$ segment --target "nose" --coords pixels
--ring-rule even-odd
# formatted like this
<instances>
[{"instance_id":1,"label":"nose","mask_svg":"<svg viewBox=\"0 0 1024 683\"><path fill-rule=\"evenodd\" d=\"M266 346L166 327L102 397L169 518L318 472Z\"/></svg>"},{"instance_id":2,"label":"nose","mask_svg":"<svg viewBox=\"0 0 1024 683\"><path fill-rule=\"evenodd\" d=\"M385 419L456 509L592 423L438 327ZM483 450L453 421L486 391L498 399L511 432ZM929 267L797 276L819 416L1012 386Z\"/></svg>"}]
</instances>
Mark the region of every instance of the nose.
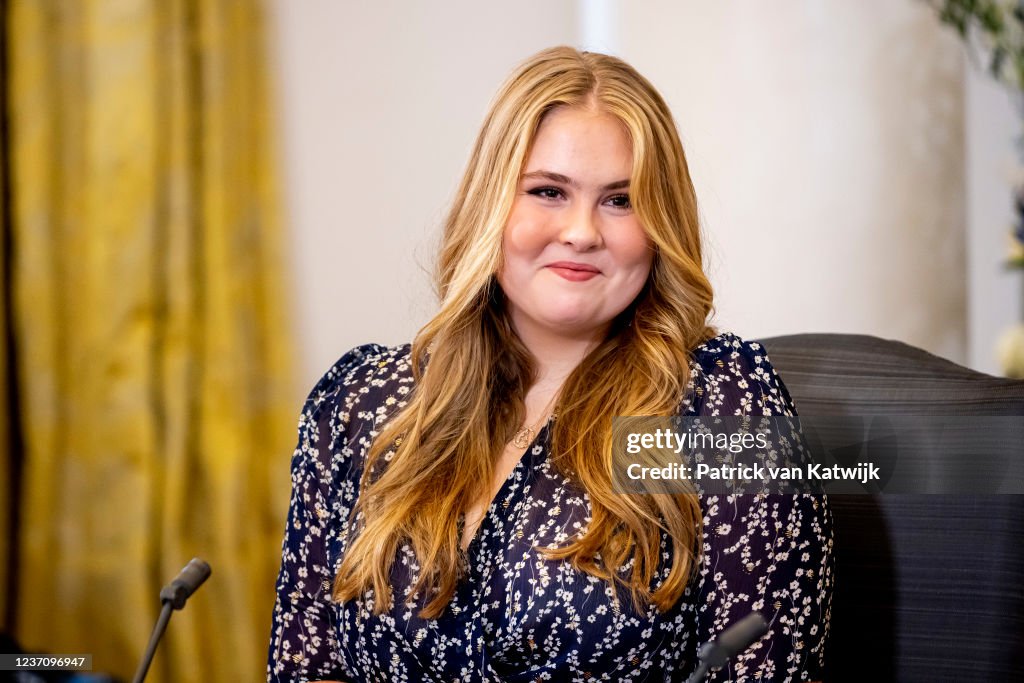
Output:
<instances>
[{"instance_id":1,"label":"nose","mask_svg":"<svg viewBox=\"0 0 1024 683\"><path fill-rule=\"evenodd\" d=\"M559 232L559 242L573 247L580 252L589 251L600 247L603 243L600 229L599 218L596 214L596 210L581 203L565 215L565 221Z\"/></svg>"}]
</instances>

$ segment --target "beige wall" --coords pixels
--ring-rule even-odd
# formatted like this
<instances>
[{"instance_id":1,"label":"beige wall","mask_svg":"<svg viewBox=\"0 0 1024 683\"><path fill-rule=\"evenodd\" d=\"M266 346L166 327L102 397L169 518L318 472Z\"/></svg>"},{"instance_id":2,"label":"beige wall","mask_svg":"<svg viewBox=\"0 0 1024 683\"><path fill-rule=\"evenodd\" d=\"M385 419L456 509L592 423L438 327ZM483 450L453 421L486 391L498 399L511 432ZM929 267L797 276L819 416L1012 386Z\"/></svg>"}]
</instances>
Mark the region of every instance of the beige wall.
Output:
<instances>
[{"instance_id":1,"label":"beige wall","mask_svg":"<svg viewBox=\"0 0 1024 683\"><path fill-rule=\"evenodd\" d=\"M925 3L888 0L761 3L680 3L668 0L639 2L626 25L622 51L663 90L675 112L687 147L711 248L710 269L717 292L721 324L749 336L818 331L862 333L901 339L962 362L965 351L963 220L962 56L955 39L941 31Z\"/></svg>"},{"instance_id":2,"label":"beige wall","mask_svg":"<svg viewBox=\"0 0 1024 683\"><path fill-rule=\"evenodd\" d=\"M292 232L297 312L304 350L304 377L308 385L351 346L371 341L392 344L408 341L432 313L434 301L428 278L437 230L491 96L505 75L526 55L549 45L572 40L575 35L573 5L531 0L505 4L445 0L441 2L325 0L276 0L272 2L288 212Z\"/></svg>"},{"instance_id":3,"label":"beige wall","mask_svg":"<svg viewBox=\"0 0 1024 683\"><path fill-rule=\"evenodd\" d=\"M311 382L341 353L359 342L407 342L430 314L433 304L426 274L438 225L490 96L513 65L539 48L558 43L604 42L648 76L670 101L686 144L709 239L709 268L718 293L718 324L750 337L807 331L857 332L901 339L963 363L967 354L964 162L964 62L959 44L917 0L823 0L779 3L654 1L477 3L465 1L361 3L337 0L276 0L273 5L288 200L306 381ZM585 12L604 12L612 21L585 22Z\"/></svg>"}]
</instances>

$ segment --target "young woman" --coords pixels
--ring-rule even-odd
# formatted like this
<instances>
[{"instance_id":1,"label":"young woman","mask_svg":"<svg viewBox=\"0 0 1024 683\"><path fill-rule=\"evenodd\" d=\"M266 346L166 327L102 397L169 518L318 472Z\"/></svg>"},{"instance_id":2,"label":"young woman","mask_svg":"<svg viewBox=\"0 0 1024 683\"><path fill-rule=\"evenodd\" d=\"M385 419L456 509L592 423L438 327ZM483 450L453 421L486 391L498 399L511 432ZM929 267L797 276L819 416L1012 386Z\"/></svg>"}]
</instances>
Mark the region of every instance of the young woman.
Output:
<instances>
[{"instance_id":1,"label":"young woman","mask_svg":"<svg viewBox=\"0 0 1024 683\"><path fill-rule=\"evenodd\" d=\"M707 680L803 681L821 679L831 596L831 518L825 498L808 495L615 494L611 484L611 417L618 415L794 415L792 400L761 347L708 327L713 292L703 271L697 204L682 148L669 109L649 82L617 58L560 47L543 51L524 62L505 83L487 115L445 226L436 275L441 309L408 346L367 345L346 353L315 386L302 412L269 656L268 680L372 681L684 680L696 666L696 647L755 609L769 622L769 633Z\"/></svg>"}]
</instances>

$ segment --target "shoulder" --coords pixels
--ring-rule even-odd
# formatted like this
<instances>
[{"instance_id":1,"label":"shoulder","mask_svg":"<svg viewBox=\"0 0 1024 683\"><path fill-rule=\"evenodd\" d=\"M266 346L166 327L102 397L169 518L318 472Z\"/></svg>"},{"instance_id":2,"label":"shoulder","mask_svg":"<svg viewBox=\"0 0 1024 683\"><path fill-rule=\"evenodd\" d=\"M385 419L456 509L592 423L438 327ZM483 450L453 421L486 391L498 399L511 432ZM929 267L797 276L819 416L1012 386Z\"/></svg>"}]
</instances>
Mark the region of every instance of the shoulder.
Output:
<instances>
[{"instance_id":1,"label":"shoulder","mask_svg":"<svg viewBox=\"0 0 1024 683\"><path fill-rule=\"evenodd\" d=\"M763 345L756 341L748 341L731 332L722 332L691 350L690 385L688 389L690 408L712 415L752 414L775 415L796 415L796 409L782 379L772 364Z\"/></svg>"},{"instance_id":2,"label":"shoulder","mask_svg":"<svg viewBox=\"0 0 1024 683\"><path fill-rule=\"evenodd\" d=\"M720 332L719 334L705 341L691 350L691 357L695 365L707 372L712 372L716 368L720 370L727 366L735 368L742 366L749 366L753 369L761 368L763 372L773 371L765 349L758 341L748 341L731 332Z\"/></svg>"},{"instance_id":3,"label":"shoulder","mask_svg":"<svg viewBox=\"0 0 1024 683\"><path fill-rule=\"evenodd\" d=\"M368 343L353 348L345 353L329 367L316 383L307 398L303 410L303 417L315 421L344 407L350 408L358 404L363 404L381 394L404 395L411 389L412 375L410 360L411 344L388 346L375 343Z\"/></svg>"},{"instance_id":4,"label":"shoulder","mask_svg":"<svg viewBox=\"0 0 1024 683\"><path fill-rule=\"evenodd\" d=\"M347 480L350 485L357 480L361 467L361 460L355 457L358 445L373 435L383 413L401 405L397 399L389 401L387 397L408 393L413 378L409 362L409 345L388 347L378 344L364 344L349 350L328 368L309 393L300 415L298 441L292 463L293 486L316 487L323 502L334 498Z\"/></svg>"}]
</instances>

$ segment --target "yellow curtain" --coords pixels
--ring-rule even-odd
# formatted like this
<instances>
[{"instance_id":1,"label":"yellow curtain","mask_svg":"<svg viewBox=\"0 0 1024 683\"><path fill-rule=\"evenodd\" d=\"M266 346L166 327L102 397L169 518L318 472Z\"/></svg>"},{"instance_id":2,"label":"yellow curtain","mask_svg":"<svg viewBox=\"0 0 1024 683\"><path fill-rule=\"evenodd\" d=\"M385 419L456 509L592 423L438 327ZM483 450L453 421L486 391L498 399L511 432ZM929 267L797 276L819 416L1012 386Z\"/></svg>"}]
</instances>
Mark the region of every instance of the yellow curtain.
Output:
<instances>
[{"instance_id":1,"label":"yellow curtain","mask_svg":"<svg viewBox=\"0 0 1024 683\"><path fill-rule=\"evenodd\" d=\"M35 651L93 653L95 668L130 678L159 610L158 589L193 556L202 556L214 567L211 579L172 620L147 681L254 681L262 677L287 493L287 467L297 414L291 377L280 236L264 51L264 10L257 0L14 0L7 4L15 342L25 447L16 636Z\"/></svg>"},{"instance_id":2,"label":"yellow curtain","mask_svg":"<svg viewBox=\"0 0 1024 683\"><path fill-rule=\"evenodd\" d=\"M10 233L9 218L9 206L6 195L6 171L7 145L4 134L0 129L0 631L10 632L14 626L9 621L11 577L9 571L12 565L13 524L12 513L14 509L14 459L18 455L13 451L12 427L11 423L12 411L8 394L11 384L8 371L9 293L9 279L7 264L7 241ZM1 16L0 27L5 26ZM0 96L0 104L5 100Z\"/></svg>"}]
</instances>

